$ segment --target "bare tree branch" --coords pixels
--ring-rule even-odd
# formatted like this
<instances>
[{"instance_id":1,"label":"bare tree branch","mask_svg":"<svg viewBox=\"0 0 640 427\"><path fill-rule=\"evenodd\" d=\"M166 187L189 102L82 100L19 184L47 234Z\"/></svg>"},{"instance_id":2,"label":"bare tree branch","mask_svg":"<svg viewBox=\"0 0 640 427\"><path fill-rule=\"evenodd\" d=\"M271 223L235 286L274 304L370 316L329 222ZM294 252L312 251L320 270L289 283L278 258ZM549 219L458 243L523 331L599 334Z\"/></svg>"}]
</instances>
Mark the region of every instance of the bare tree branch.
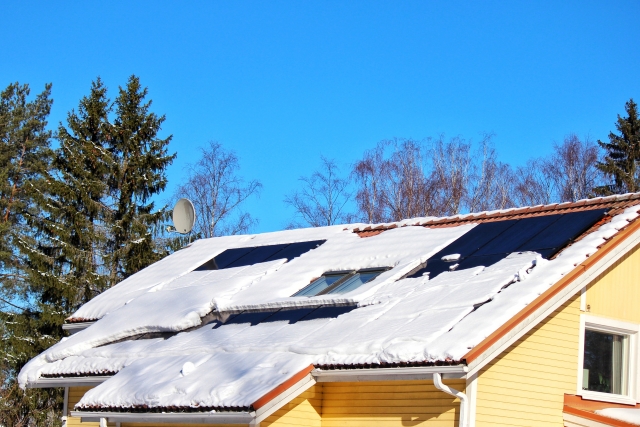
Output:
<instances>
[{"instance_id":1,"label":"bare tree branch","mask_svg":"<svg viewBox=\"0 0 640 427\"><path fill-rule=\"evenodd\" d=\"M188 174L186 182L179 186L174 198L186 197L193 201L196 212L196 222L194 226L194 232L205 238L234 234L245 233L258 221L248 213L240 211L241 204L252 195L259 195L263 184L256 180L245 182L237 173L240 167L238 158L234 152L224 149L219 142L210 142L207 147L201 149L202 157L197 163L188 166Z\"/></svg>"}]
</instances>

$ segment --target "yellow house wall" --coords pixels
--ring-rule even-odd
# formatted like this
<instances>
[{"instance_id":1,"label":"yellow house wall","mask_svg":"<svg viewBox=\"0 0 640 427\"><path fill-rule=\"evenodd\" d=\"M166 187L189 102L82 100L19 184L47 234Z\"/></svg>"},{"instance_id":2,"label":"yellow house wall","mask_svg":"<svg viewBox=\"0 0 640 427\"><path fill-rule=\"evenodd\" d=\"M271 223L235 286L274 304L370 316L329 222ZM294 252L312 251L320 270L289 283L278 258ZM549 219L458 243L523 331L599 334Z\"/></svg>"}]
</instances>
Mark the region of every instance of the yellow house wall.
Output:
<instances>
[{"instance_id":1,"label":"yellow house wall","mask_svg":"<svg viewBox=\"0 0 640 427\"><path fill-rule=\"evenodd\" d=\"M577 369L579 348L580 296L576 295L535 328L520 339L483 369L478 376L476 415L476 426L563 426L562 411L565 392L575 394L577 381Z\"/></svg>"},{"instance_id":2,"label":"yellow house wall","mask_svg":"<svg viewBox=\"0 0 640 427\"><path fill-rule=\"evenodd\" d=\"M285 405L261 423L261 427L266 426L270 427L289 426L298 426L321 427L322 400L323 396L323 384L320 383L315 385Z\"/></svg>"},{"instance_id":3,"label":"yellow house wall","mask_svg":"<svg viewBox=\"0 0 640 427\"><path fill-rule=\"evenodd\" d=\"M370 382L350 383L346 382L324 383L323 388L322 413L322 427L333 427L342 426L346 427L375 426L386 427L405 426L450 427L457 426L459 413L459 400L436 389L431 381L390 381L386 382ZM464 380L445 380L445 384L464 392L465 384Z\"/></svg>"},{"instance_id":4,"label":"yellow house wall","mask_svg":"<svg viewBox=\"0 0 640 427\"><path fill-rule=\"evenodd\" d=\"M601 276L591 285L587 287L586 300L588 307L589 314L636 323L640 323L640 251L636 249L615 263L613 267Z\"/></svg>"}]
</instances>

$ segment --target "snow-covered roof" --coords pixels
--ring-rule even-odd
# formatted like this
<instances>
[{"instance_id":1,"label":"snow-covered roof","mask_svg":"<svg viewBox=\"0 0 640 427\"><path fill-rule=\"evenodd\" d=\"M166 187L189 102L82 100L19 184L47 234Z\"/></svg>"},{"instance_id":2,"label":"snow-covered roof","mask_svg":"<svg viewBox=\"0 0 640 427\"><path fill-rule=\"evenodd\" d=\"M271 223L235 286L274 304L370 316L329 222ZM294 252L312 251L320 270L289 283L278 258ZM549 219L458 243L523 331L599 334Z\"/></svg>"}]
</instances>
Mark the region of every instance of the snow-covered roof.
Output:
<instances>
[{"instance_id":1,"label":"snow-covered roof","mask_svg":"<svg viewBox=\"0 0 640 427\"><path fill-rule=\"evenodd\" d=\"M592 254L611 237L638 217L639 194L633 194L573 203L435 219L430 218L373 226L358 224L199 240L136 274L81 307L69 321L95 321L91 326L57 343L25 366L18 379L23 386L36 384L43 378L114 375L82 398L76 408L90 410L145 408L149 411L182 408L193 410L239 410L248 408L269 391L309 365L328 367L389 366L409 364L460 364L468 352ZM386 269L373 280L347 293L292 297L324 273L335 271L355 271L374 268ZM229 253L246 254L249 249L268 247L274 253L253 263L231 263L228 268L200 267ZM305 248L292 255L280 255L294 243Z\"/></svg>"}]
</instances>

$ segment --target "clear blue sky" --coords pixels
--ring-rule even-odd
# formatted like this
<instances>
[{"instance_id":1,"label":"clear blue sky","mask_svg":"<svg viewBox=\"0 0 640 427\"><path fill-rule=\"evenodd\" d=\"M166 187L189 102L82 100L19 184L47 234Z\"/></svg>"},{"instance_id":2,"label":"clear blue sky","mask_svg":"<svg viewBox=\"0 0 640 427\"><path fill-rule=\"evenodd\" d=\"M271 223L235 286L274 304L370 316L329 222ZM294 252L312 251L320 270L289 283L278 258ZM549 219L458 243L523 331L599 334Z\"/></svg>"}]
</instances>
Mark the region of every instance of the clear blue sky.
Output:
<instances>
[{"instance_id":1,"label":"clear blue sky","mask_svg":"<svg viewBox=\"0 0 640 427\"><path fill-rule=\"evenodd\" d=\"M0 47L0 87L17 80L39 91L47 81L53 83L52 127L88 92L92 80L99 76L114 90L135 73L149 89L154 111L167 116L162 135L174 134L171 149L179 154L169 171L169 193L179 183L186 163L197 160L197 147L215 139L240 154L243 176L264 182L262 197L246 205L261 222L256 232L280 229L293 214L282 202L285 195L298 186L297 178L310 173L318 164L320 154L338 160L345 169L379 140L396 137L422 138L443 133L478 140L483 132L494 132L500 159L518 166L531 157L549 154L554 141L561 141L568 132L604 140L629 97L640 101L640 1L414 2L407 1L173 2L4 2L0 8L2 40Z\"/></svg>"}]
</instances>

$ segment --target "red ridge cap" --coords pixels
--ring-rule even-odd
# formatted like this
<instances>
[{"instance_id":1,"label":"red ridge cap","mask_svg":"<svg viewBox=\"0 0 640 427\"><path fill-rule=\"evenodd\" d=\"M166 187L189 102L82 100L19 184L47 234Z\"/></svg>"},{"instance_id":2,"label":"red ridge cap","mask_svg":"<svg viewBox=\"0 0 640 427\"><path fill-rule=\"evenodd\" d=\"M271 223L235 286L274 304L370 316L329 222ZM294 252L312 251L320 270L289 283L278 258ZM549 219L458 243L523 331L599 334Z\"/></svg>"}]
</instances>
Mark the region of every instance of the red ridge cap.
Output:
<instances>
[{"instance_id":1,"label":"red ridge cap","mask_svg":"<svg viewBox=\"0 0 640 427\"><path fill-rule=\"evenodd\" d=\"M267 393L256 401L250 406L255 410L256 410L264 406L276 397L281 394L288 389L301 380L314 369L314 365L309 365L309 366L300 371L284 382L272 390Z\"/></svg>"}]
</instances>

